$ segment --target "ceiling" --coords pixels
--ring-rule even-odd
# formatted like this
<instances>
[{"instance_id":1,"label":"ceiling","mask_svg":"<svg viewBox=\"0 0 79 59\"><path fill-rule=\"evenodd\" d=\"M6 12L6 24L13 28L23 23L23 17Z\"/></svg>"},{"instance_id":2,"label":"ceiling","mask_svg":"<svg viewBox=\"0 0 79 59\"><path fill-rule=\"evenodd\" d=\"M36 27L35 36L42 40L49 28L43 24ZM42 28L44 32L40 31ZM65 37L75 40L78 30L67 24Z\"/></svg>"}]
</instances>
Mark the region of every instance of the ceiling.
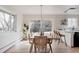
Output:
<instances>
[{"instance_id":1,"label":"ceiling","mask_svg":"<svg viewBox=\"0 0 79 59\"><path fill-rule=\"evenodd\" d=\"M79 14L79 5L43 5L42 8L42 14L45 15L53 15L56 14L54 15L61 14ZM11 7L19 11L23 14L26 15L41 15L41 9L40 5L10 5L7 7ZM66 13L63 12L68 9L71 8L77 8L73 10L70 10Z\"/></svg>"}]
</instances>

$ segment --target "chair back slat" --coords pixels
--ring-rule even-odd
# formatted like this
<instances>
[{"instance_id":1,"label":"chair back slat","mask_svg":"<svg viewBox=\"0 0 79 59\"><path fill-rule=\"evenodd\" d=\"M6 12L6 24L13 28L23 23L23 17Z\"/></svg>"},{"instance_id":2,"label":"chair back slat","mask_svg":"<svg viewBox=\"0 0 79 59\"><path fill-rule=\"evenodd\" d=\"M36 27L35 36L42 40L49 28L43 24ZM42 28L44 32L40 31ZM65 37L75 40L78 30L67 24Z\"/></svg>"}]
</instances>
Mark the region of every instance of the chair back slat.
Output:
<instances>
[{"instance_id":1,"label":"chair back slat","mask_svg":"<svg viewBox=\"0 0 79 59\"><path fill-rule=\"evenodd\" d=\"M47 36L35 36L34 41L34 43L39 49L40 47L43 48L47 45Z\"/></svg>"}]
</instances>

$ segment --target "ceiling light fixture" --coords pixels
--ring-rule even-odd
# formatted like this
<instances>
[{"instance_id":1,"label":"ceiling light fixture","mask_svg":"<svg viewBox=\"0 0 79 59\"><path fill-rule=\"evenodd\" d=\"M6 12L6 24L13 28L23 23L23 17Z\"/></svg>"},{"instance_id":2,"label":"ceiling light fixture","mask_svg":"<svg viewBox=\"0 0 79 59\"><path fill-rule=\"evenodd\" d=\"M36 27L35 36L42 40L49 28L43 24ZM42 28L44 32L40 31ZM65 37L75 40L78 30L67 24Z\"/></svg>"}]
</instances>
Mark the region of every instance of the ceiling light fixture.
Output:
<instances>
[{"instance_id":1,"label":"ceiling light fixture","mask_svg":"<svg viewBox=\"0 0 79 59\"><path fill-rule=\"evenodd\" d=\"M43 5L40 5L41 9L41 21L42 19L42 15L43 17L42 13L42 9Z\"/></svg>"},{"instance_id":2,"label":"ceiling light fixture","mask_svg":"<svg viewBox=\"0 0 79 59\"><path fill-rule=\"evenodd\" d=\"M70 10L75 10L77 8L70 8L64 11L64 13L66 13Z\"/></svg>"}]
</instances>

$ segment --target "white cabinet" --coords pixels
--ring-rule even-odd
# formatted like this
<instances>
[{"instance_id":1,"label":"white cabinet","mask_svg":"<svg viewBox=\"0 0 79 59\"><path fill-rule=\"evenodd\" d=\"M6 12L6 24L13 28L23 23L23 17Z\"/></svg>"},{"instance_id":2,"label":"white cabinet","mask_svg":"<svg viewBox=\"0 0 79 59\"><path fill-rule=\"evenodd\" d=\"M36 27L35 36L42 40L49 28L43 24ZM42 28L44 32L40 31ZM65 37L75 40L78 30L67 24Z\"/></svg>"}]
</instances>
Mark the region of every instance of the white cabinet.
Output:
<instances>
[{"instance_id":1,"label":"white cabinet","mask_svg":"<svg viewBox=\"0 0 79 59\"><path fill-rule=\"evenodd\" d=\"M73 46L73 42L74 32L66 32L65 35L66 41L68 46L71 47Z\"/></svg>"},{"instance_id":2,"label":"white cabinet","mask_svg":"<svg viewBox=\"0 0 79 59\"><path fill-rule=\"evenodd\" d=\"M73 41L74 38L74 35L75 31L61 31L61 33L65 35L67 45L70 47L74 47L73 46L74 39ZM63 41L64 41L64 40L63 39Z\"/></svg>"}]
</instances>

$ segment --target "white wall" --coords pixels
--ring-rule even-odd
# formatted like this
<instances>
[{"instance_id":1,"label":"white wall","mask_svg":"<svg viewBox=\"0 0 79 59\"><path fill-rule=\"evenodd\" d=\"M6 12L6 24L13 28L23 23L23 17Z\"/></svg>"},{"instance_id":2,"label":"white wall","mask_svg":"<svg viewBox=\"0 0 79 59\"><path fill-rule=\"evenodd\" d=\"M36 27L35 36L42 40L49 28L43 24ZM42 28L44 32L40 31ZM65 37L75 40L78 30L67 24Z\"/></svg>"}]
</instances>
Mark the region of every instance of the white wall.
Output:
<instances>
[{"instance_id":1,"label":"white wall","mask_svg":"<svg viewBox=\"0 0 79 59\"><path fill-rule=\"evenodd\" d=\"M0 9L4 10L11 13L17 15L17 25L16 26L17 26L17 31L16 32L0 32L0 52L3 52L10 47L6 48L9 44L13 44L14 43L14 41L17 41L22 39L20 39L22 35L21 35L22 30L21 30L21 25L22 25L22 14L16 10L10 7L7 6L0 6ZM5 46L6 46L6 47ZM5 48L4 48L5 47Z\"/></svg>"}]
</instances>

